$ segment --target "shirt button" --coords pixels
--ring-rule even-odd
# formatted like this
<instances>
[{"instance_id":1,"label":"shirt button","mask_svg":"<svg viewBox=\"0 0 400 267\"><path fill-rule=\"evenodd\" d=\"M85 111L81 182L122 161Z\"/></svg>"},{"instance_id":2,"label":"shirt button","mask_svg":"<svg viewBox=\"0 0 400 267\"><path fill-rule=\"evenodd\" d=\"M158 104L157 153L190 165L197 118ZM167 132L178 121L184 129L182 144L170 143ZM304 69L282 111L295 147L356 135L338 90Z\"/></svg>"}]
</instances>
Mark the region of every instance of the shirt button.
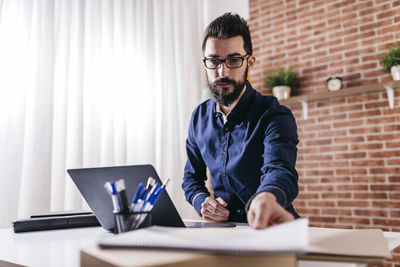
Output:
<instances>
[{"instance_id":1,"label":"shirt button","mask_svg":"<svg viewBox=\"0 0 400 267\"><path fill-rule=\"evenodd\" d=\"M226 177L226 173L223 172L222 175L224 177Z\"/></svg>"},{"instance_id":2,"label":"shirt button","mask_svg":"<svg viewBox=\"0 0 400 267\"><path fill-rule=\"evenodd\" d=\"M229 128L227 126L225 129L225 132L228 132L229 130Z\"/></svg>"},{"instance_id":3,"label":"shirt button","mask_svg":"<svg viewBox=\"0 0 400 267\"><path fill-rule=\"evenodd\" d=\"M224 151L223 149L222 154L224 154L225 156L226 152L225 149Z\"/></svg>"},{"instance_id":4,"label":"shirt button","mask_svg":"<svg viewBox=\"0 0 400 267\"><path fill-rule=\"evenodd\" d=\"M240 210L239 209L235 211L238 212L236 213L240 214Z\"/></svg>"}]
</instances>

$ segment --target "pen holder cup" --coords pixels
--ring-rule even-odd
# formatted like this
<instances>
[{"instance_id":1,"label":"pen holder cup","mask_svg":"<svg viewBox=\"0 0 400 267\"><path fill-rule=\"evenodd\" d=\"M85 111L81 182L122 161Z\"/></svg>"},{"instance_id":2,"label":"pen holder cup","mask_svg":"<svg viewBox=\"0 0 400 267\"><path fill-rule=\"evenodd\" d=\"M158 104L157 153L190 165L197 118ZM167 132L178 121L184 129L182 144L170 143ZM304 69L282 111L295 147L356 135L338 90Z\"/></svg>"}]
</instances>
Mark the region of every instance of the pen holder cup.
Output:
<instances>
[{"instance_id":1,"label":"pen holder cup","mask_svg":"<svg viewBox=\"0 0 400 267\"><path fill-rule=\"evenodd\" d=\"M151 225L152 216L151 212L147 211L145 212L139 212L119 213L115 213L114 216L115 222L114 233L117 234L134 230L141 228L147 227Z\"/></svg>"}]
</instances>

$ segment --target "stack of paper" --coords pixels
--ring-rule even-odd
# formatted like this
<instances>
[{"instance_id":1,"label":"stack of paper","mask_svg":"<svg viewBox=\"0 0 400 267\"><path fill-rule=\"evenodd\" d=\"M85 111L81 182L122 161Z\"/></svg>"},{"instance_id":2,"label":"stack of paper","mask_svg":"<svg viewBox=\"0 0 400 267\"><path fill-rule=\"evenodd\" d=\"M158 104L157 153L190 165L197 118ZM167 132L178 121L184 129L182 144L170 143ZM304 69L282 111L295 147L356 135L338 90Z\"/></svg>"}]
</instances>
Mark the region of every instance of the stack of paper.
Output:
<instances>
[{"instance_id":1,"label":"stack of paper","mask_svg":"<svg viewBox=\"0 0 400 267\"><path fill-rule=\"evenodd\" d=\"M189 250L204 251L216 253L233 254L269 254L284 253L299 254L307 252L308 246L308 220L304 219L299 219L294 221L267 228L262 230L256 230L248 228L177 228L154 226L103 239L98 243L102 247L119 247L152 248L180 249Z\"/></svg>"}]
</instances>

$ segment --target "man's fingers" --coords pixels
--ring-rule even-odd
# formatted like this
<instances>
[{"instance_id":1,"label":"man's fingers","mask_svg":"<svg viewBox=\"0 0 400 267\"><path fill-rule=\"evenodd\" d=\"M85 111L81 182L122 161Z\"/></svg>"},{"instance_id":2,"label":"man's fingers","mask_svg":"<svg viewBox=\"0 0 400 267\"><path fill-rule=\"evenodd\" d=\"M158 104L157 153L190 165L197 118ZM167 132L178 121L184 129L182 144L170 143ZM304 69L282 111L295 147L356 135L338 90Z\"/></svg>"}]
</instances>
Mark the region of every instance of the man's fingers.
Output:
<instances>
[{"instance_id":1,"label":"man's fingers","mask_svg":"<svg viewBox=\"0 0 400 267\"><path fill-rule=\"evenodd\" d=\"M226 221L228 218L228 216L216 214L211 212L205 211L202 214L204 219L212 221L223 222L221 221Z\"/></svg>"},{"instance_id":2,"label":"man's fingers","mask_svg":"<svg viewBox=\"0 0 400 267\"><path fill-rule=\"evenodd\" d=\"M203 219L210 221L218 222L227 221L227 220L229 216L229 210L226 209L220 202L213 198L209 197L207 197L205 201L202 203L201 208L201 212Z\"/></svg>"},{"instance_id":3,"label":"man's fingers","mask_svg":"<svg viewBox=\"0 0 400 267\"><path fill-rule=\"evenodd\" d=\"M227 203L220 197L219 196L216 200L223 206L226 207L227 205Z\"/></svg>"},{"instance_id":4,"label":"man's fingers","mask_svg":"<svg viewBox=\"0 0 400 267\"><path fill-rule=\"evenodd\" d=\"M210 210L208 209L203 207L201 210L201 212L203 219L207 219L205 220L220 222L225 221L228 219L229 215L229 211L228 210L228 214L224 215L226 214L217 213L216 214L214 210Z\"/></svg>"},{"instance_id":5,"label":"man's fingers","mask_svg":"<svg viewBox=\"0 0 400 267\"><path fill-rule=\"evenodd\" d=\"M225 215L229 214L229 212L224 206L220 204L220 202L213 198L209 197L202 203L205 205L210 206L205 209L215 212L213 213L219 213L223 215ZM221 200L223 201L222 198Z\"/></svg>"},{"instance_id":6,"label":"man's fingers","mask_svg":"<svg viewBox=\"0 0 400 267\"><path fill-rule=\"evenodd\" d=\"M284 209L279 205L278 205L274 214L269 221L269 225L273 225L291 221L294 220L294 216L290 213Z\"/></svg>"},{"instance_id":7,"label":"man's fingers","mask_svg":"<svg viewBox=\"0 0 400 267\"><path fill-rule=\"evenodd\" d=\"M250 206L248 213L248 221L250 226L255 229L262 229L272 225L278 224L294 220L294 216L290 212L286 211L283 207L276 202L276 199L272 198L267 194L260 194L254 198Z\"/></svg>"},{"instance_id":8,"label":"man's fingers","mask_svg":"<svg viewBox=\"0 0 400 267\"><path fill-rule=\"evenodd\" d=\"M261 204L262 205L257 205L254 210L254 217L253 222L251 226L255 229L262 229L267 227L271 216L271 212L268 206Z\"/></svg>"}]
</instances>

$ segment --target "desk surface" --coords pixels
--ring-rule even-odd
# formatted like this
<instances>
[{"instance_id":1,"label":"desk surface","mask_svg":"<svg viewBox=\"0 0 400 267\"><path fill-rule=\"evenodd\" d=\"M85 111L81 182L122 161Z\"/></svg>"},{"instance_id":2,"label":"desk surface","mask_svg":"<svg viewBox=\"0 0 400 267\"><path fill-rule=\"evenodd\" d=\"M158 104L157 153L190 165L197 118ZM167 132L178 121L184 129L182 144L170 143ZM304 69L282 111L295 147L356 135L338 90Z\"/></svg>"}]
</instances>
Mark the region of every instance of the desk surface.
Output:
<instances>
[{"instance_id":1,"label":"desk surface","mask_svg":"<svg viewBox=\"0 0 400 267\"><path fill-rule=\"evenodd\" d=\"M3 261L20 265L31 266L36 266L51 267L49 266L71 267L80 265L80 249L92 244L103 235L113 235L100 227L86 227L88 228L65 229L61 230L43 231L23 233L15 234L11 228L3 229L0 230L0 267Z\"/></svg>"},{"instance_id":2,"label":"desk surface","mask_svg":"<svg viewBox=\"0 0 400 267\"><path fill-rule=\"evenodd\" d=\"M15 234L11 228L0 229L0 266L11 263L9 266L19 265L48 267L52 266L69 267L75 267L80 265L80 251L82 248L89 247L95 244L98 239L105 235L113 235L100 227L83 228L59 230L32 232ZM366 266L361 264L347 263L318 262L306 261L299 261L299 267L353 267ZM400 245L400 233L385 232L384 235L391 250Z\"/></svg>"}]
</instances>

